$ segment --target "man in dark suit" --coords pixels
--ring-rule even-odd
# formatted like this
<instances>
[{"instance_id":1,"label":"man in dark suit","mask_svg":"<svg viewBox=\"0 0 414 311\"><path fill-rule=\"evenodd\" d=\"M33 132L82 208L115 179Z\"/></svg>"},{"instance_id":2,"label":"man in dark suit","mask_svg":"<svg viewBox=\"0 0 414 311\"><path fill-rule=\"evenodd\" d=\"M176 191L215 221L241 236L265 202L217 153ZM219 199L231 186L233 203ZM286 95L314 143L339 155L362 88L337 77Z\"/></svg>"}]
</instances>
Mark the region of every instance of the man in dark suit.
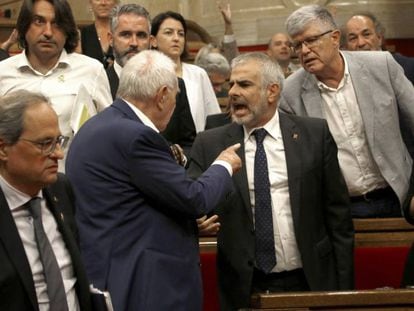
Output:
<instances>
[{"instance_id":1,"label":"man in dark suit","mask_svg":"<svg viewBox=\"0 0 414 311\"><path fill-rule=\"evenodd\" d=\"M376 17L376 16L369 12L362 12L355 14L348 20L343 28L344 34L344 46L347 50L354 51L381 51L385 40L385 28ZM399 53L392 53L394 58L404 70L406 77L414 84L414 58L405 56Z\"/></svg>"},{"instance_id":2,"label":"man in dark suit","mask_svg":"<svg viewBox=\"0 0 414 311\"><path fill-rule=\"evenodd\" d=\"M63 158L63 150L69 138L60 135L57 115L51 107L48 99L41 95L24 91L16 91L0 99L0 306L0 310L16 311L27 310L91 310L89 292L89 285L83 268L75 239L76 229L74 215L74 197L70 186L64 175L58 174L58 161ZM36 228L37 221L28 204L35 196L40 198L41 223L52 251L47 254L53 254L56 269L54 274L49 271L50 264L43 259L49 258L37 245L37 240L41 239ZM57 286L63 289L58 295L53 291Z\"/></svg>"},{"instance_id":3,"label":"man in dark suit","mask_svg":"<svg viewBox=\"0 0 414 311\"><path fill-rule=\"evenodd\" d=\"M338 165L336 146L324 120L290 116L276 112L283 79L283 74L278 66L264 53L248 53L239 56L233 60L229 94L229 102L233 123L225 126L203 132L198 135L192 148L189 172L192 176L197 176L207 169L222 148L238 143L242 145L239 152L243 163L243 170L232 178L236 189L217 209L220 225L218 236L217 263L221 310L234 310L248 307L251 294L255 292L272 291L334 290L353 288L353 229L346 187ZM272 228L270 233L262 236L263 218L258 218L267 208L271 211L267 218L271 221L265 225L265 229ZM262 143L256 141L255 135L264 129L267 133ZM258 179L257 175L267 163L267 177ZM269 239L271 243L264 256L263 243ZM262 269L263 256L273 259ZM267 191L268 203L263 205L263 188ZM260 146L264 147L266 158L256 161L262 155ZM262 184L268 178L268 185Z\"/></svg>"},{"instance_id":4,"label":"man in dark suit","mask_svg":"<svg viewBox=\"0 0 414 311\"><path fill-rule=\"evenodd\" d=\"M106 70L110 84L113 99L115 99L119 83L119 79L122 69L130 58L141 51L149 49L150 45L149 41L150 35L150 16L146 9L140 5L136 4L123 4L118 6L112 11L111 18L111 22L110 43L113 49L115 60L114 64ZM168 125L162 134L170 142L174 144L178 144L184 149L184 153L188 154L192 144L196 135L196 129L192 118L184 81L178 77L179 89L176 98L176 107Z\"/></svg>"},{"instance_id":5,"label":"man in dark suit","mask_svg":"<svg viewBox=\"0 0 414 311\"><path fill-rule=\"evenodd\" d=\"M232 189L231 174L240 168L241 161L235 152L238 146L233 146L222 152L215 163L196 182L187 177L185 169L175 162L166 141L159 133L168 123L175 105L177 82L174 65L170 58L159 52L147 50L141 52L129 60L123 69L118 92L119 97L108 109L89 120L79 131L71 145L67 160L67 173L74 186L77 202L77 216L82 253L90 281L98 287L109 290L116 311L137 310L202 310L202 294L197 235L196 217L210 212Z\"/></svg>"}]
</instances>

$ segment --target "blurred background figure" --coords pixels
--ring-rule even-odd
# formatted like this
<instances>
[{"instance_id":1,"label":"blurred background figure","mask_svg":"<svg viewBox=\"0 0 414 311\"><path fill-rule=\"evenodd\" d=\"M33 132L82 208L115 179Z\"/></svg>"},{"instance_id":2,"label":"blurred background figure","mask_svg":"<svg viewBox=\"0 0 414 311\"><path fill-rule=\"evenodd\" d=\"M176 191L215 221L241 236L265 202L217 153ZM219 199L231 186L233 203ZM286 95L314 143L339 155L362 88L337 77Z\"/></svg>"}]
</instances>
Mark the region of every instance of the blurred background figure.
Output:
<instances>
[{"instance_id":1,"label":"blurred background figure","mask_svg":"<svg viewBox=\"0 0 414 311\"><path fill-rule=\"evenodd\" d=\"M121 2L118 0L88 0L95 19L94 23L81 29L81 52L85 55L94 58L103 63L105 68L112 64L114 59L113 53L109 41L108 33L110 32L110 13L114 6Z\"/></svg>"},{"instance_id":2,"label":"blurred background figure","mask_svg":"<svg viewBox=\"0 0 414 311\"><path fill-rule=\"evenodd\" d=\"M176 74L184 80L192 117L195 127L197 133L205 129L206 118L208 115L220 113L220 108L212 86L207 74L204 70L197 66L182 61L187 58L186 41L187 26L183 16L176 12L168 11L159 14L155 16L152 22L151 33L151 44L152 48L159 50L171 58L176 65Z\"/></svg>"},{"instance_id":3,"label":"blurred background figure","mask_svg":"<svg viewBox=\"0 0 414 311\"><path fill-rule=\"evenodd\" d=\"M275 33L270 40L268 45L267 54L274 62L278 63L282 70L284 74L285 78L286 78L295 71L300 68L300 66L291 62L293 55L293 51L291 48L291 42L287 34L283 33Z\"/></svg>"},{"instance_id":4,"label":"blurred background figure","mask_svg":"<svg viewBox=\"0 0 414 311\"><path fill-rule=\"evenodd\" d=\"M13 29L12 33L10 35L7 40L3 42L0 46L0 61L9 57L9 50L13 45L17 43L18 39L18 33L16 29Z\"/></svg>"},{"instance_id":5,"label":"blurred background figure","mask_svg":"<svg viewBox=\"0 0 414 311\"><path fill-rule=\"evenodd\" d=\"M230 66L226 58L222 54L215 52L210 52L205 54L198 58L195 64L205 70L211 82L212 86L217 98L218 98L220 107L222 111L226 109L227 105L228 88L227 84L230 74ZM211 46L207 45L201 49ZM220 101L221 98L224 101Z\"/></svg>"},{"instance_id":6,"label":"blurred background figure","mask_svg":"<svg viewBox=\"0 0 414 311\"><path fill-rule=\"evenodd\" d=\"M369 12L362 12L353 15L346 23L342 29L343 31L343 36L342 40L344 49L352 51L359 51L363 50L368 51L379 51L384 50L385 32L385 27L380 22L375 15ZM404 70L406 77L414 84L414 58L407 57L399 53L392 53L394 58Z\"/></svg>"}]
</instances>

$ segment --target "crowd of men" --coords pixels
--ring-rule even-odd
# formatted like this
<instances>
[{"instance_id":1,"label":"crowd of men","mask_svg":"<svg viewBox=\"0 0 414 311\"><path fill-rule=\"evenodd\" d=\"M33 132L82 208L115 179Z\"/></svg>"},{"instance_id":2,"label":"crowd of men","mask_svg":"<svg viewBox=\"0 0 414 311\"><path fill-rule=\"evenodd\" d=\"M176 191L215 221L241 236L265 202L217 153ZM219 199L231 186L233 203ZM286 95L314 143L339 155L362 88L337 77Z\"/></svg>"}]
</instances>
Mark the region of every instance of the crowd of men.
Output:
<instances>
[{"instance_id":1,"label":"crowd of men","mask_svg":"<svg viewBox=\"0 0 414 311\"><path fill-rule=\"evenodd\" d=\"M267 52L233 53L230 62L217 51L207 53L200 59L211 79L228 80L228 105L218 127L198 133L189 152L185 152L165 135L180 102L186 98L184 81L178 78L173 60L161 52L150 49L151 16L145 8L137 4L118 4L112 11L109 38L115 60L106 72L101 62L75 52L80 36L67 0L34 0L23 2L17 21L17 38L24 51L0 62L0 310L99 310L89 285L109 293L114 310L201 310L203 297L198 244L198 234L217 234L217 258L218 288L221 311L248 308L251 294L259 292L349 290L354 288L354 232L352 218L403 217L414 224L414 176L411 172L414 149L414 97L412 59L383 51L384 30L373 14L359 13L351 17L341 31L327 8L317 5L302 6L286 19L286 33L275 33L269 41ZM221 9L228 31L231 27L231 15L228 7ZM221 82L215 93L223 92Z\"/></svg>"}]
</instances>

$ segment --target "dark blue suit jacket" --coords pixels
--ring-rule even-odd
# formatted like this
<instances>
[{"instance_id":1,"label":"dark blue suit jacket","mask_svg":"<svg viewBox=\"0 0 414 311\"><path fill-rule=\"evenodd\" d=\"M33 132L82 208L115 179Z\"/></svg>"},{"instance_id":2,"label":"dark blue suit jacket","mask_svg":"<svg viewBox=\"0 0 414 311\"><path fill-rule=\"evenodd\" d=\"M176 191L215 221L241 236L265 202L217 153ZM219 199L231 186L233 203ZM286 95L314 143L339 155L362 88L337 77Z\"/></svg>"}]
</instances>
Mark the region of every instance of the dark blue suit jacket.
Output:
<instances>
[{"instance_id":1,"label":"dark blue suit jacket","mask_svg":"<svg viewBox=\"0 0 414 311\"><path fill-rule=\"evenodd\" d=\"M115 310L202 310L202 289L200 272L196 217L210 212L232 189L232 180L226 169L219 165L213 165L196 182L186 176L185 169L176 164L165 139L151 128L144 125L128 105L118 98L110 107L88 121L74 138L67 157L66 170L75 190L78 212L77 217L83 258L91 281L96 287L108 289L111 294Z\"/></svg>"}]
</instances>

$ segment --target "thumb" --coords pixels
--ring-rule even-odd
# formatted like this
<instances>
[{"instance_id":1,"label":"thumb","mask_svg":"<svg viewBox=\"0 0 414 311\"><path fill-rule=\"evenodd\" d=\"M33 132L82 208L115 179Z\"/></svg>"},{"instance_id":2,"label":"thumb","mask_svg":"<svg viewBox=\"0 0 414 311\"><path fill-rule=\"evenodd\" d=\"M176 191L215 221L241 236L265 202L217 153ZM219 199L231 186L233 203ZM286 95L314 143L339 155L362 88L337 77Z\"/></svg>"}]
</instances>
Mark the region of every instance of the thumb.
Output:
<instances>
[{"instance_id":1,"label":"thumb","mask_svg":"<svg viewBox=\"0 0 414 311\"><path fill-rule=\"evenodd\" d=\"M228 148L228 149L235 152L236 151L241 147L241 144L239 143L237 143L229 147Z\"/></svg>"}]
</instances>

